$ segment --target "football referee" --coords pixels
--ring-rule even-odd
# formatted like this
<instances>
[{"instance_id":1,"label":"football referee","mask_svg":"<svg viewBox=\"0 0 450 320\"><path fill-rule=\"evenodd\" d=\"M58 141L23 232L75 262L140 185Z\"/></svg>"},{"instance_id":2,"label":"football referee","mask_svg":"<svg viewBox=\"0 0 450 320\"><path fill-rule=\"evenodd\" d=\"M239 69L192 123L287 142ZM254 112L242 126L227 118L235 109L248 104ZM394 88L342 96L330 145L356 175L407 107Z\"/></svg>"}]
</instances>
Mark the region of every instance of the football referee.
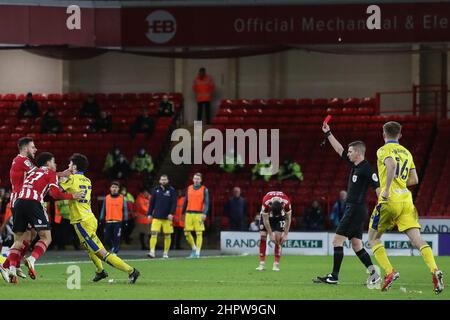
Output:
<instances>
[{"instance_id":1,"label":"football referee","mask_svg":"<svg viewBox=\"0 0 450 320\"><path fill-rule=\"evenodd\" d=\"M323 132L334 149L344 161L351 166L351 171L349 177L347 192L348 193L343 216L337 228L333 243L334 249L333 272L323 277L318 277L313 281L331 284L338 284L339 272L344 256L343 245L347 237L351 241L352 247L357 256L368 270L370 275L367 283L371 285L378 283L381 279L374 269L370 256L364 248L362 241L362 237L364 224L368 217L368 212L365 202L367 192L369 185L373 187L378 195L380 191L378 178L376 173L370 163L365 158L365 144L361 141L355 141L349 144L348 150L346 153L343 147L332 134L329 125L324 122L322 128Z\"/></svg>"}]
</instances>

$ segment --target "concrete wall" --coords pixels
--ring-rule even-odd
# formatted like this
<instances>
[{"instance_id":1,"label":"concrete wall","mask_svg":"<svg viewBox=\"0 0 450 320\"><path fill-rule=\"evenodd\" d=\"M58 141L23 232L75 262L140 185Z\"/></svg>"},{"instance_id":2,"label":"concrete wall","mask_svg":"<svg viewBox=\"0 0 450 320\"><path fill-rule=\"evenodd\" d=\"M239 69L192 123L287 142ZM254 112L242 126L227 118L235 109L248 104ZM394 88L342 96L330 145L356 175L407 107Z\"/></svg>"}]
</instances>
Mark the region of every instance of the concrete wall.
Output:
<instances>
[{"instance_id":1,"label":"concrete wall","mask_svg":"<svg viewBox=\"0 0 450 320\"><path fill-rule=\"evenodd\" d=\"M60 60L42 57L22 50L0 50L0 93L14 93L39 92L44 93L61 92L62 88L62 74L63 62Z\"/></svg>"},{"instance_id":2,"label":"concrete wall","mask_svg":"<svg viewBox=\"0 0 450 320\"><path fill-rule=\"evenodd\" d=\"M19 50L0 51L0 93L33 91L46 93L53 92L150 92L181 91L185 97L185 120L190 123L196 116L196 105L192 90L192 82L198 69L204 66L215 81L216 87L213 105L215 110L221 98L281 98L358 97L373 96L376 91L397 90L410 90L414 76L412 54L372 55L350 55L328 54L292 50L275 54L229 59L188 59L180 60L116 53L107 53L91 59L67 61L45 58ZM386 96L382 100L383 110L411 108L411 96Z\"/></svg>"}]
</instances>

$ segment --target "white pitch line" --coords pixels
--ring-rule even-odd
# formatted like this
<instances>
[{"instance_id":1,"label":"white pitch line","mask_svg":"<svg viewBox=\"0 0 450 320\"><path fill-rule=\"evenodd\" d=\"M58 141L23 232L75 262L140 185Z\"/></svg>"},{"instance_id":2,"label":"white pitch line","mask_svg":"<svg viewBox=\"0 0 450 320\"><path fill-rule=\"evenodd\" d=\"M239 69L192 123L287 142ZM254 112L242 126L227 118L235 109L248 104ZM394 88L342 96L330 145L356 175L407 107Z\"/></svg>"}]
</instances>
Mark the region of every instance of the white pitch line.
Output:
<instances>
[{"instance_id":1,"label":"white pitch line","mask_svg":"<svg viewBox=\"0 0 450 320\"><path fill-rule=\"evenodd\" d=\"M75 264L79 263L83 264L88 263L92 263L92 261L88 260L81 260L79 261L70 261L54 262L38 263L35 265L39 266L60 265L71 264ZM174 257L172 258L167 259L159 258L145 258L125 259L122 260L126 261L152 261L169 260L167 261L176 260L197 260L195 259L188 259L185 257ZM220 258L241 257L246 256L244 255L219 255L215 256L204 256L199 259Z\"/></svg>"}]
</instances>

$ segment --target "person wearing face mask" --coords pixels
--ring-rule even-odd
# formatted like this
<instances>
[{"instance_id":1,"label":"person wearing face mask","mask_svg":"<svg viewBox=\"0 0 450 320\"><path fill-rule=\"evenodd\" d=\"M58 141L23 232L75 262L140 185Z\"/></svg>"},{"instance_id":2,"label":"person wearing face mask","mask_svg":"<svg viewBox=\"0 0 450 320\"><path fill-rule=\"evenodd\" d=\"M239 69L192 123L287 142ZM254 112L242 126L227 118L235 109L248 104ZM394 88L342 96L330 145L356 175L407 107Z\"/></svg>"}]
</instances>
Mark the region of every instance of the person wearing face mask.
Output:
<instances>
[{"instance_id":1,"label":"person wearing face mask","mask_svg":"<svg viewBox=\"0 0 450 320\"><path fill-rule=\"evenodd\" d=\"M112 151L107 154L104 165L103 172L109 173L108 172L114 165L118 160L121 154L122 154L119 148L114 148Z\"/></svg>"},{"instance_id":2,"label":"person wearing face mask","mask_svg":"<svg viewBox=\"0 0 450 320\"><path fill-rule=\"evenodd\" d=\"M127 179L131 173L131 169L129 164L127 160L124 155L120 155L117 162L114 164L110 171L110 179Z\"/></svg>"},{"instance_id":3,"label":"person wearing face mask","mask_svg":"<svg viewBox=\"0 0 450 320\"><path fill-rule=\"evenodd\" d=\"M145 172L146 173L150 173L154 170L154 166L151 155L147 153L145 149L143 148L142 147L134 157L131 164L131 169L139 173Z\"/></svg>"}]
</instances>

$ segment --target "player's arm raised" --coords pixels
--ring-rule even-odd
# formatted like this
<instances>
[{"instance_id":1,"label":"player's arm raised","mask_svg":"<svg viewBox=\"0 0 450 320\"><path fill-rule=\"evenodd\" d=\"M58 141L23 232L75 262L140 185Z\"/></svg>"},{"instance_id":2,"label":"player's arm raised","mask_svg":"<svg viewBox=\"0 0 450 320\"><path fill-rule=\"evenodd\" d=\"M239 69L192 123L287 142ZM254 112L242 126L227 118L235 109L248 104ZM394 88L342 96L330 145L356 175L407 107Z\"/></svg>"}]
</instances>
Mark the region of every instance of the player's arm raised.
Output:
<instances>
[{"instance_id":1,"label":"player's arm raised","mask_svg":"<svg viewBox=\"0 0 450 320\"><path fill-rule=\"evenodd\" d=\"M269 220L269 213L265 212L261 212L261 214L263 221L265 227L269 235L270 240L273 242L275 242L275 237L272 231Z\"/></svg>"},{"instance_id":2,"label":"player's arm raised","mask_svg":"<svg viewBox=\"0 0 450 320\"><path fill-rule=\"evenodd\" d=\"M344 149L343 147L335 137L334 137L328 124L324 122L322 128L322 130L325 134L333 148L339 156L342 156L343 151L344 153Z\"/></svg>"},{"instance_id":3,"label":"player's arm raised","mask_svg":"<svg viewBox=\"0 0 450 320\"><path fill-rule=\"evenodd\" d=\"M396 163L392 157L387 157L384 161L384 162L386 169L386 184L384 190L382 190L381 194L382 200L387 201L389 197L389 193L390 187L394 178L395 173Z\"/></svg>"},{"instance_id":4,"label":"player's arm raised","mask_svg":"<svg viewBox=\"0 0 450 320\"><path fill-rule=\"evenodd\" d=\"M407 182L407 187L413 186L418 184L419 183L419 179L417 173L418 172L414 169L411 169L409 173L409 176Z\"/></svg>"}]
</instances>

